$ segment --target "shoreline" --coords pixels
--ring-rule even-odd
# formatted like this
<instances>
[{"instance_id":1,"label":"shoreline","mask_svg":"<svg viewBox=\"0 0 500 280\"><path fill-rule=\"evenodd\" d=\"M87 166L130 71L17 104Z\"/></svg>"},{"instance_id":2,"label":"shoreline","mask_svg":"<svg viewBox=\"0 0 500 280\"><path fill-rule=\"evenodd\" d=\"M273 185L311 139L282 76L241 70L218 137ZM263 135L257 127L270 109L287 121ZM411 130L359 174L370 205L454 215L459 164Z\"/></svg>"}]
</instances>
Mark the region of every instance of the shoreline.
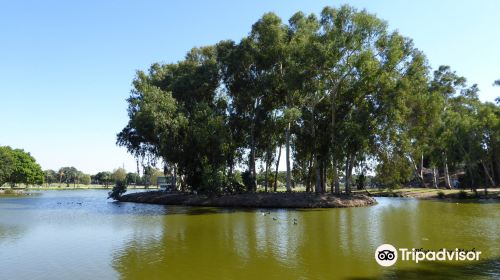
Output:
<instances>
[{"instance_id":1,"label":"shoreline","mask_svg":"<svg viewBox=\"0 0 500 280\"><path fill-rule=\"evenodd\" d=\"M154 204L169 205L194 206L223 207L256 208L335 208L358 207L371 206L377 204L375 199L366 195L360 194L355 194L351 196L324 194L317 195L313 193L253 193L237 194L217 196L212 196L178 193L167 193L160 191L152 191L148 192L132 193L123 195L117 200L121 202L128 202Z\"/></svg>"},{"instance_id":2,"label":"shoreline","mask_svg":"<svg viewBox=\"0 0 500 280\"><path fill-rule=\"evenodd\" d=\"M23 190L6 190L0 189L0 196L20 196L29 195L29 193L28 193Z\"/></svg>"},{"instance_id":3,"label":"shoreline","mask_svg":"<svg viewBox=\"0 0 500 280\"><path fill-rule=\"evenodd\" d=\"M444 201L451 200L464 201L487 200L498 202L500 202L500 188L494 188L488 189L488 195L484 196L484 189L478 189L477 194L470 190L454 189L441 189L419 188L402 188L404 189L389 190L371 191L370 196L375 197L388 197L411 198L423 200L431 200Z\"/></svg>"}]
</instances>

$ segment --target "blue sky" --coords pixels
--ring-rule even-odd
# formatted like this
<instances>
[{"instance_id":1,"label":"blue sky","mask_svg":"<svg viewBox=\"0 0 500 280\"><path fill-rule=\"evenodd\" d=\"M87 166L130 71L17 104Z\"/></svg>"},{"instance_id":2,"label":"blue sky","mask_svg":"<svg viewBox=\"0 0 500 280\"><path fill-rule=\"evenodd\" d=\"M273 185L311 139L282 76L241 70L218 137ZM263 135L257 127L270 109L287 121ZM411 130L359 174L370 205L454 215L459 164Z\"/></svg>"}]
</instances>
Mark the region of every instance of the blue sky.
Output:
<instances>
[{"instance_id":1,"label":"blue sky","mask_svg":"<svg viewBox=\"0 0 500 280\"><path fill-rule=\"evenodd\" d=\"M102 170L110 170L123 165L129 170L135 170L135 161L124 149L115 145L116 135L127 122L126 101L136 69L146 69L152 62L174 62L182 58L191 47L217 43L224 39L238 40L249 32L251 26L264 12L273 11L286 20L296 11L319 13L324 6L339 6L346 3L360 9L364 8L388 21L390 28L399 30L403 35L413 38L416 46L426 54L433 69L442 64L448 64L471 83L477 83L481 89L480 98L484 101L491 101L500 94L500 89L492 86L493 81L500 78L500 1L491 0L465 1L368 1L176 1L6 1L0 0L0 144L24 149L32 153L44 169L57 169L62 166L74 166L90 174Z\"/></svg>"}]
</instances>

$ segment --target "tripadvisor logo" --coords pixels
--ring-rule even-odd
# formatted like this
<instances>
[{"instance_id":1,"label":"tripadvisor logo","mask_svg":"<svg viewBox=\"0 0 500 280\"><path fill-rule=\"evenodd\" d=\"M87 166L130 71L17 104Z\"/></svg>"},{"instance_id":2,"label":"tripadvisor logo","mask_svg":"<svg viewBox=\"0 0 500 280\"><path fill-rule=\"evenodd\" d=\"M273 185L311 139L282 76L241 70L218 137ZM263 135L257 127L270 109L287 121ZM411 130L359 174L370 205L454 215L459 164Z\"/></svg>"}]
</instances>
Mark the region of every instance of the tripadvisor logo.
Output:
<instances>
[{"instance_id":1,"label":"tripadvisor logo","mask_svg":"<svg viewBox=\"0 0 500 280\"><path fill-rule=\"evenodd\" d=\"M375 258L378 264L386 267L391 266L397 262L398 256L397 251L395 247L389 244L383 244L378 247L375 252Z\"/></svg>"},{"instance_id":2,"label":"tripadvisor logo","mask_svg":"<svg viewBox=\"0 0 500 280\"><path fill-rule=\"evenodd\" d=\"M482 251L476 251L475 248L469 250L459 249L457 248L450 250L444 248L437 251L411 248L411 250L406 248L399 248L399 250L390 244L383 244L378 247L375 252L375 259L379 265L386 267L394 265L398 259L398 254L401 261L412 261L416 263L423 261L478 261Z\"/></svg>"}]
</instances>

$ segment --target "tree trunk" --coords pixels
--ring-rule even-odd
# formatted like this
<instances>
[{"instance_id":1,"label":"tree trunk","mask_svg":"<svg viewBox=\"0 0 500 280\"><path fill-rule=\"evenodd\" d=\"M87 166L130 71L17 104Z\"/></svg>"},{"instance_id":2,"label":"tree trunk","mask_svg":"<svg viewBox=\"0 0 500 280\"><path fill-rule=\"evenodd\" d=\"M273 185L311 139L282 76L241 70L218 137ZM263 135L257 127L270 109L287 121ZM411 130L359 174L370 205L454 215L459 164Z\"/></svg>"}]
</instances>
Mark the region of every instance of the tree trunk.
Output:
<instances>
[{"instance_id":1,"label":"tree trunk","mask_svg":"<svg viewBox=\"0 0 500 280\"><path fill-rule=\"evenodd\" d=\"M353 158L352 154L347 157L346 163L346 167L345 182L345 190L346 194L350 194L351 192L350 180L351 178L352 168L353 162L352 164Z\"/></svg>"},{"instance_id":2,"label":"tree trunk","mask_svg":"<svg viewBox=\"0 0 500 280\"><path fill-rule=\"evenodd\" d=\"M420 168L419 172L419 176L421 181L421 187L426 187L424 179L423 171L424 167L424 157L423 153L421 153Z\"/></svg>"},{"instance_id":3,"label":"tree trunk","mask_svg":"<svg viewBox=\"0 0 500 280\"><path fill-rule=\"evenodd\" d=\"M326 161L323 160L322 163L323 175L322 180L323 178L322 185L322 191L325 192L326 192L327 188L327 165Z\"/></svg>"},{"instance_id":4,"label":"tree trunk","mask_svg":"<svg viewBox=\"0 0 500 280\"><path fill-rule=\"evenodd\" d=\"M265 192L269 191L268 190L268 186L269 182L268 177L270 161L269 159L270 155L269 157L270 152L269 154L268 152L267 157L265 171Z\"/></svg>"},{"instance_id":5,"label":"tree trunk","mask_svg":"<svg viewBox=\"0 0 500 280\"><path fill-rule=\"evenodd\" d=\"M349 161L347 157L346 161L345 170L345 174L344 183L345 193L348 194L349 192L349 179L348 175Z\"/></svg>"},{"instance_id":6,"label":"tree trunk","mask_svg":"<svg viewBox=\"0 0 500 280\"><path fill-rule=\"evenodd\" d=\"M337 160L334 160L333 168L334 175L333 173L334 179L333 177L334 187L334 191L336 195L340 194L340 189L339 178L338 171Z\"/></svg>"},{"instance_id":7,"label":"tree trunk","mask_svg":"<svg viewBox=\"0 0 500 280\"><path fill-rule=\"evenodd\" d=\"M255 141L254 136L252 130L251 141L251 146L249 164L249 170L251 178L251 181L250 192L255 192L256 190L257 183L256 182L256 166L255 159L256 161Z\"/></svg>"},{"instance_id":8,"label":"tree trunk","mask_svg":"<svg viewBox=\"0 0 500 280\"><path fill-rule=\"evenodd\" d=\"M274 179L274 192L277 192L277 183L278 171L281 154L281 152L282 148L280 144L279 148L278 157L276 163Z\"/></svg>"},{"instance_id":9,"label":"tree trunk","mask_svg":"<svg viewBox=\"0 0 500 280\"><path fill-rule=\"evenodd\" d=\"M438 177L438 172L436 167L434 167L432 168L433 178L433 186L436 190L438 187L438 182L437 175Z\"/></svg>"},{"instance_id":10,"label":"tree trunk","mask_svg":"<svg viewBox=\"0 0 500 280\"><path fill-rule=\"evenodd\" d=\"M340 181L338 175L338 169L336 170L337 174L337 175L334 180L335 182L335 194L340 195Z\"/></svg>"},{"instance_id":11,"label":"tree trunk","mask_svg":"<svg viewBox=\"0 0 500 280\"><path fill-rule=\"evenodd\" d=\"M286 190L287 192L291 192L291 177L290 158L290 133L291 123L289 123L287 124L286 135Z\"/></svg>"},{"instance_id":12,"label":"tree trunk","mask_svg":"<svg viewBox=\"0 0 500 280\"><path fill-rule=\"evenodd\" d=\"M307 173L308 173L306 180L306 192L311 192L311 188L312 172L312 167L314 154L311 154L311 159L309 161Z\"/></svg>"},{"instance_id":13,"label":"tree trunk","mask_svg":"<svg viewBox=\"0 0 500 280\"><path fill-rule=\"evenodd\" d=\"M500 153L499 149L495 149L495 147L492 151L492 169L493 171L496 184L494 185L500 185Z\"/></svg>"},{"instance_id":14,"label":"tree trunk","mask_svg":"<svg viewBox=\"0 0 500 280\"><path fill-rule=\"evenodd\" d=\"M491 175L483 160L481 160L481 164L485 173L486 177L487 175L488 183L487 185L486 183L485 186L485 190L484 188L485 195L486 197L487 193L488 185L489 184L492 187L496 186Z\"/></svg>"},{"instance_id":15,"label":"tree trunk","mask_svg":"<svg viewBox=\"0 0 500 280\"><path fill-rule=\"evenodd\" d=\"M324 191L325 186L324 185L324 173L323 164L323 160L319 160L319 167L320 173L319 171L320 177L320 188L322 194Z\"/></svg>"},{"instance_id":16,"label":"tree trunk","mask_svg":"<svg viewBox=\"0 0 500 280\"><path fill-rule=\"evenodd\" d=\"M333 177L331 181L330 189L330 193L332 194L334 193L335 183L335 170L334 172L335 165L332 160L332 166L333 170L332 168Z\"/></svg>"},{"instance_id":17,"label":"tree trunk","mask_svg":"<svg viewBox=\"0 0 500 280\"><path fill-rule=\"evenodd\" d=\"M336 119L335 118L335 113L336 109L335 102L335 98L336 94L331 93L331 124L332 130L331 128L330 142L331 140L330 146L332 150L332 158L335 158L335 156L333 151L335 146L334 127ZM332 169L333 175L331 188L331 192L336 194L340 193L337 168L337 163L336 159L335 159L333 160L332 161ZM338 86L338 90L339 88L341 86Z\"/></svg>"},{"instance_id":18,"label":"tree trunk","mask_svg":"<svg viewBox=\"0 0 500 280\"><path fill-rule=\"evenodd\" d=\"M258 98L255 101L253 109L253 116L250 131L250 137L251 137L249 161L249 170L251 178L251 181L250 192L255 192L257 187L256 174L256 159L255 128L256 122L257 117L256 110L259 105L260 101Z\"/></svg>"},{"instance_id":19,"label":"tree trunk","mask_svg":"<svg viewBox=\"0 0 500 280\"><path fill-rule=\"evenodd\" d=\"M177 167L175 163L173 166L173 185L175 190L177 190Z\"/></svg>"},{"instance_id":20,"label":"tree trunk","mask_svg":"<svg viewBox=\"0 0 500 280\"><path fill-rule=\"evenodd\" d=\"M316 176L315 191L317 193L322 193L321 186L321 179L319 163L317 157L317 155L315 161L314 167L315 165L315 172Z\"/></svg>"},{"instance_id":21,"label":"tree trunk","mask_svg":"<svg viewBox=\"0 0 500 280\"><path fill-rule=\"evenodd\" d=\"M226 185L226 189L229 193L233 191L232 189L233 177L233 167L234 169L233 163L233 159L231 155L228 159L229 170L228 173L228 184Z\"/></svg>"},{"instance_id":22,"label":"tree trunk","mask_svg":"<svg viewBox=\"0 0 500 280\"><path fill-rule=\"evenodd\" d=\"M451 189L451 186L449 174L447 162L447 157L445 153L443 153L444 165L444 172L445 186L447 189Z\"/></svg>"}]
</instances>

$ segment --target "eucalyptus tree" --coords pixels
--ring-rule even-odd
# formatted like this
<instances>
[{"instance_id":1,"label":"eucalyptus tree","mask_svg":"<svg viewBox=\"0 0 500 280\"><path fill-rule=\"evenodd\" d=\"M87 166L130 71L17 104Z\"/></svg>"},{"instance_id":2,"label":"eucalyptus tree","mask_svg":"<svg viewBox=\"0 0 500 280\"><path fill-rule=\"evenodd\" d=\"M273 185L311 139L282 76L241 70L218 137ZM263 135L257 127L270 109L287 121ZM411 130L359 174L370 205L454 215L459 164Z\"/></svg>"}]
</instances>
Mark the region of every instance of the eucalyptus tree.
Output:
<instances>
[{"instance_id":1,"label":"eucalyptus tree","mask_svg":"<svg viewBox=\"0 0 500 280\"><path fill-rule=\"evenodd\" d=\"M229 41L220 43L218 47L218 57L225 86L231 101L230 119L235 129L233 135L240 135L242 140L241 144L249 150L247 163L250 176L250 184L248 187L249 191L255 191L257 186L256 169L256 148L258 139L256 127L260 117L258 110L262 103L262 99L265 95L257 89L262 84L260 72L256 69L255 60L253 54L251 40L245 39L238 44Z\"/></svg>"},{"instance_id":2,"label":"eucalyptus tree","mask_svg":"<svg viewBox=\"0 0 500 280\"><path fill-rule=\"evenodd\" d=\"M402 36L395 32L389 33L385 22L364 11L358 11L348 6L344 6L339 9L327 7L321 13L316 55L318 58L316 79L318 84L317 89L324 97L318 106L323 109L320 113L323 124L319 124L329 135L320 139L324 142L316 147L321 151L316 153L316 161L320 161L319 168L316 172L321 179L316 182L324 181L326 177L326 166L330 165L333 172L332 188L338 193L339 167L343 165L346 193L350 193L350 185L352 170L370 155L376 155L376 144L388 140L389 135L396 130L392 124L398 121L399 112L405 108L400 102L413 92L409 91L407 84L413 79L425 79L425 71L421 72L412 71L416 66L422 64L421 53L413 47L411 40ZM326 153L331 156L319 158ZM324 191L320 186L319 191Z\"/></svg>"},{"instance_id":3,"label":"eucalyptus tree","mask_svg":"<svg viewBox=\"0 0 500 280\"><path fill-rule=\"evenodd\" d=\"M298 120L298 125L296 129L294 161L296 167L301 166L302 170L307 170L303 176L303 180L306 181L307 191L311 190L312 169L319 171L318 156L316 148L318 144L317 129L317 106L324 98L319 90L318 66L322 62L317 55L319 46L318 41L319 23L315 15L306 16L302 12L298 12L291 17L289 21L289 32L290 34L288 71L286 77L287 84L294 100L300 109L300 111L295 107L288 111L290 116L288 122ZM317 171L315 174L317 181L315 185L315 190L320 193L319 175Z\"/></svg>"},{"instance_id":4,"label":"eucalyptus tree","mask_svg":"<svg viewBox=\"0 0 500 280\"><path fill-rule=\"evenodd\" d=\"M458 116L456 110L464 100L464 98L477 99L477 88L472 88L469 92L469 96L465 96L459 97L460 94L466 92L466 79L456 74L456 72L451 70L449 66L441 66L434 72L434 76L429 86L429 91L435 94L434 102L438 104L440 112L435 121L434 130L434 134L432 138L432 147L430 156L434 177L437 173L437 165L441 165L443 170L446 188L451 188L449 173L449 159L451 151L450 147L455 147L460 144L458 141L456 131L458 129L456 125L460 125L457 121ZM438 180L434 179L435 183Z\"/></svg>"},{"instance_id":5,"label":"eucalyptus tree","mask_svg":"<svg viewBox=\"0 0 500 280\"><path fill-rule=\"evenodd\" d=\"M426 58L413 44L412 40L388 29L387 23L373 15L347 6L337 8L325 7L319 16L296 13L285 23L273 13L267 13L253 25L249 34L238 42L221 41L217 45L192 49L179 63L153 64L147 72L138 71L128 103L130 121L118 136L118 144L124 146L147 166L162 161L165 174L173 172L175 178L179 177L182 186L206 192L240 189L234 169L244 161L248 167L243 180L251 193L257 190L257 164L262 164L263 182L266 192L272 180L276 189L281 147L285 147L287 192L292 190L291 157L293 153L293 174L311 190L322 194L330 182L330 192L340 193L340 177L344 178L345 192L350 194L353 169L362 169L369 162L378 162L379 177L391 184L403 184L416 177L424 187L424 163L433 168L437 177L438 166L444 171L446 186L450 187L449 171L467 167L472 175L480 166L491 186L497 180L498 158L496 105L485 105L477 100L477 87L466 87L465 80L446 67L439 67L431 81ZM272 163L276 164L274 180L270 175ZM463 134L467 141L460 142L458 136Z\"/></svg>"},{"instance_id":6,"label":"eucalyptus tree","mask_svg":"<svg viewBox=\"0 0 500 280\"><path fill-rule=\"evenodd\" d=\"M269 163L272 151L276 150L277 141L271 139L279 139L276 135L281 130L277 127L280 117L285 116L285 109L287 94L283 76L285 71L287 35L286 27L282 24L281 19L272 13L267 13L253 25L249 36L244 38L237 44L233 42L224 42L219 45L219 56L224 83L231 101L232 117L238 120L239 125L248 128L244 132L244 144L248 150L248 170L251 176L249 190L256 191L256 163L259 152L259 147L265 151L259 154L266 154L264 161ZM285 127L286 138L285 143L289 152L289 128ZM288 175L287 183L287 189L290 190L290 176ZM290 174L289 163L287 174Z\"/></svg>"},{"instance_id":7,"label":"eucalyptus tree","mask_svg":"<svg viewBox=\"0 0 500 280\"><path fill-rule=\"evenodd\" d=\"M166 173L173 171L175 179L178 172L182 182L194 189L206 192L216 191L222 187L223 179L221 174L225 174L227 155L233 153L234 146L230 145L231 141L227 115L227 101L219 94L220 88L219 68L217 64L215 47L211 46L193 49L187 54L185 59L175 64L153 64L147 74L139 71L134 82L134 88L129 99L129 123L118 136L118 144L124 146L135 155L148 160L147 165L154 165L157 160L161 160L165 166Z\"/></svg>"},{"instance_id":8,"label":"eucalyptus tree","mask_svg":"<svg viewBox=\"0 0 500 280\"><path fill-rule=\"evenodd\" d=\"M480 158L480 163L487 179L487 185L492 186L498 186L500 183L500 106L489 102L484 103L479 103L478 118L479 126L482 132L480 135L481 148L481 152L478 154Z\"/></svg>"}]
</instances>

